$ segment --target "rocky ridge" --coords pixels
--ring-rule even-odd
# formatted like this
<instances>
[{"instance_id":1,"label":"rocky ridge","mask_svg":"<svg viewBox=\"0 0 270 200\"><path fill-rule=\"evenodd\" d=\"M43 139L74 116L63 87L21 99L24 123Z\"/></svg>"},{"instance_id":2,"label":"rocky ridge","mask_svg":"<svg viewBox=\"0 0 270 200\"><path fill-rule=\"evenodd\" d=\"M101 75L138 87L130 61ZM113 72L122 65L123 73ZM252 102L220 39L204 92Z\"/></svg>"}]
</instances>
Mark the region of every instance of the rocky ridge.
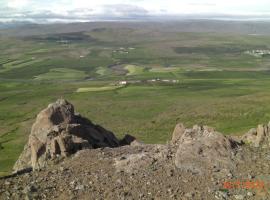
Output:
<instances>
[{"instance_id":1,"label":"rocky ridge","mask_svg":"<svg viewBox=\"0 0 270 200\"><path fill-rule=\"evenodd\" d=\"M167 144L144 144L136 141L134 137L128 135L120 141L109 131L74 113L73 105L64 100L59 100L55 103L50 105L38 115L29 137L29 141L15 166L15 170L32 167L34 171L4 178L0 180L0 199L131 199L196 199L200 200L223 199L269 199L270 195L267 187L270 179L269 172L270 161L269 146L270 130L269 125L259 125L257 129L253 129L241 137L226 136L218 132L214 128L196 125L191 128L187 128L182 124L177 124L173 133L171 141ZM254 187L247 188L245 182L256 183L263 183L262 188ZM226 183L241 183L230 189Z\"/></svg>"}]
</instances>

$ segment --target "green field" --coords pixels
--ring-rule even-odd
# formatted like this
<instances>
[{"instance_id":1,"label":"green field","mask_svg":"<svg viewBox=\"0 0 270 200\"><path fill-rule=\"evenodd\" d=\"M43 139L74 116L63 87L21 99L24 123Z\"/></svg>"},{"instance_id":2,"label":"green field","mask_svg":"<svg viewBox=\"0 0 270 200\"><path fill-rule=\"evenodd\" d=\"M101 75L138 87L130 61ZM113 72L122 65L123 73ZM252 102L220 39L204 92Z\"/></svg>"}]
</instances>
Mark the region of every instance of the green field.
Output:
<instances>
[{"instance_id":1,"label":"green field","mask_svg":"<svg viewBox=\"0 0 270 200\"><path fill-rule=\"evenodd\" d=\"M189 126L196 124L206 124L214 127L225 134L241 134L260 123L267 123L270 119L270 57L266 56L258 57L246 54L245 52L259 49L270 50L270 36L264 35L253 36L240 34L206 33L156 32L153 37L152 32L122 28L106 28L85 32L75 32L67 34L53 34L18 37L0 36L0 176L10 173L12 166L18 157L28 139L32 124L38 112L52 102L59 98L65 98L74 104L77 112L112 131L119 137L128 133L147 143L164 143L169 140L174 127L176 123L182 122ZM119 85L119 81L128 81L127 85L123 86ZM67 42L61 43L59 38L64 38Z\"/></svg>"},{"instance_id":2,"label":"green field","mask_svg":"<svg viewBox=\"0 0 270 200\"><path fill-rule=\"evenodd\" d=\"M144 73L145 69L144 67L133 65L128 65L123 68L125 69L128 71L127 75L136 75Z\"/></svg>"},{"instance_id":3,"label":"green field","mask_svg":"<svg viewBox=\"0 0 270 200\"><path fill-rule=\"evenodd\" d=\"M87 92L94 92L107 91L119 89L123 87L124 86L104 86L102 87L90 87L78 88L76 92L80 93Z\"/></svg>"},{"instance_id":4,"label":"green field","mask_svg":"<svg viewBox=\"0 0 270 200\"><path fill-rule=\"evenodd\" d=\"M50 69L50 71L46 73L37 76L33 79L41 81L42 80L52 81L57 80L76 80L83 79L87 77L85 73L85 72L77 70L72 69L60 68L56 68L54 69Z\"/></svg>"}]
</instances>

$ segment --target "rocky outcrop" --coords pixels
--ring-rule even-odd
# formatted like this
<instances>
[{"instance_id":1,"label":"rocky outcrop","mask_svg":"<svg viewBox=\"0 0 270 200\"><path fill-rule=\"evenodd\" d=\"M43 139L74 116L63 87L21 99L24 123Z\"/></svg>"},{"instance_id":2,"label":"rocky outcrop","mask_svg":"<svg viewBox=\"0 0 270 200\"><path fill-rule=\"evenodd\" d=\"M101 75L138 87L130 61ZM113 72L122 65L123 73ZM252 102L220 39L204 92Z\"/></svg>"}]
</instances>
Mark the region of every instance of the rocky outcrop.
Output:
<instances>
[{"instance_id":1,"label":"rocky outcrop","mask_svg":"<svg viewBox=\"0 0 270 200\"><path fill-rule=\"evenodd\" d=\"M55 161L75 153L80 150L84 149L106 147L116 147L128 144L136 139L131 136L126 136L123 140L119 141L112 132L109 131L98 125L93 124L91 121L79 115L74 113L74 106L62 98L53 103L39 113L34 124L33 124L29 140L19 158L15 164L14 169L15 171L19 171L29 167L36 169L43 168L49 161Z\"/></svg>"},{"instance_id":2,"label":"rocky outcrop","mask_svg":"<svg viewBox=\"0 0 270 200\"><path fill-rule=\"evenodd\" d=\"M210 169L232 168L233 166L232 158L236 153L238 143L230 138L225 136L222 134L217 132L212 128L205 126L199 126L195 125L192 129L183 129L183 125L177 125L176 130L180 130L180 134L174 134L178 136L172 139L178 138L177 142L179 145L175 157L175 163L176 167L182 170L189 171L196 173L202 174L206 172Z\"/></svg>"},{"instance_id":3,"label":"rocky outcrop","mask_svg":"<svg viewBox=\"0 0 270 200\"><path fill-rule=\"evenodd\" d=\"M238 137L225 136L209 127L196 125L192 128L186 128L181 124L177 125L173 134L172 142L165 144L144 144L136 141L134 137L127 135L121 140L117 140L112 133L92 123L78 115L74 114L73 106L64 100L59 100L40 113L30 135L29 142L20 158L21 166L33 166L39 168L48 162L57 160L78 151L72 158L58 163L40 171L27 171L0 179L0 199L169 199L254 199L268 199L270 193L264 188L270 169L269 148L253 148L253 141L260 146L268 143L268 126L262 125L246 134L243 138L250 141L252 146L244 145ZM113 147L118 146L126 145L120 148L95 148L104 146ZM240 180L241 188L237 187ZM257 190L250 191L251 187Z\"/></svg>"},{"instance_id":4,"label":"rocky outcrop","mask_svg":"<svg viewBox=\"0 0 270 200\"><path fill-rule=\"evenodd\" d=\"M247 133L243 135L242 140L246 143L251 145L255 147L270 147L270 123L269 121L268 125L258 125L258 127L257 128L253 128L247 132Z\"/></svg>"},{"instance_id":5,"label":"rocky outcrop","mask_svg":"<svg viewBox=\"0 0 270 200\"><path fill-rule=\"evenodd\" d=\"M172 135L172 139L171 142L173 143L177 143L180 139L181 137L184 133L186 128L185 127L182 123L180 123L176 125Z\"/></svg>"}]
</instances>

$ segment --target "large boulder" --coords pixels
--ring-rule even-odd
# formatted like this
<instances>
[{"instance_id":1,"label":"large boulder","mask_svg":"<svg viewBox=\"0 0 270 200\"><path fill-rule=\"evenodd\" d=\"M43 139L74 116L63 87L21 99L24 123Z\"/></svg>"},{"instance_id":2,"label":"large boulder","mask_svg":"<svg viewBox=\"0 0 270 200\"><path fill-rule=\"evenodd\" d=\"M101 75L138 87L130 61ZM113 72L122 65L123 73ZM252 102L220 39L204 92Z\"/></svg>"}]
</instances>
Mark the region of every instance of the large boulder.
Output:
<instances>
[{"instance_id":1,"label":"large boulder","mask_svg":"<svg viewBox=\"0 0 270 200\"><path fill-rule=\"evenodd\" d=\"M90 148L111 147L117 147L121 145L120 142L113 133L105 129L98 125L93 124L91 121L74 113L74 106L62 98L53 103L39 113L34 124L33 124L28 143L26 144L22 153L14 166L14 171L20 171L30 167L37 169L44 167L48 162L53 160L66 157L82 149ZM126 138L125 143L126 145L131 140L131 136Z\"/></svg>"},{"instance_id":2,"label":"large boulder","mask_svg":"<svg viewBox=\"0 0 270 200\"><path fill-rule=\"evenodd\" d=\"M270 145L270 121L268 125L259 125L257 126L259 127L250 129L247 133L243 135L242 140L246 143L250 144L251 146L258 147L269 147Z\"/></svg>"},{"instance_id":3,"label":"large boulder","mask_svg":"<svg viewBox=\"0 0 270 200\"><path fill-rule=\"evenodd\" d=\"M200 126L196 125L190 129L181 130L181 134L177 142L179 145L176 153L175 162L176 167L182 170L200 174L203 174L209 170L226 168L228 169L233 167L232 157L235 155L237 149L238 143L230 138L225 136L221 133L217 132L212 128L205 126Z\"/></svg>"}]
</instances>

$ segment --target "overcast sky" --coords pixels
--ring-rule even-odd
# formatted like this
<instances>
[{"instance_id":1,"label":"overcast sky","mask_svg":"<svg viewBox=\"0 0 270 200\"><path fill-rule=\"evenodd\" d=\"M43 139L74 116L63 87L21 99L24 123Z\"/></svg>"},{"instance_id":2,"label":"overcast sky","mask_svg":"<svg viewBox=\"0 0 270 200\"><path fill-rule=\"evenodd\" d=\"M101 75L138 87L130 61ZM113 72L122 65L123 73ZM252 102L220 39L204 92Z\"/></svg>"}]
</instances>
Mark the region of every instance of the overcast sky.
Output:
<instances>
[{"instance_id":1,"label":"overcast sky","mask_svg":"<svg viewBox=\"0 0 270 200\"><path fill-rule=\"evenodd\" d=\"M70 21L89 21L99 19L112 19L123 18L140 19L157 16L206 15L227 15L258 16L256 17L270 16L270 0L0 0L0 21L22 20L21 21L27 20L37 22Z\"/></svg>"}]
</instances>

